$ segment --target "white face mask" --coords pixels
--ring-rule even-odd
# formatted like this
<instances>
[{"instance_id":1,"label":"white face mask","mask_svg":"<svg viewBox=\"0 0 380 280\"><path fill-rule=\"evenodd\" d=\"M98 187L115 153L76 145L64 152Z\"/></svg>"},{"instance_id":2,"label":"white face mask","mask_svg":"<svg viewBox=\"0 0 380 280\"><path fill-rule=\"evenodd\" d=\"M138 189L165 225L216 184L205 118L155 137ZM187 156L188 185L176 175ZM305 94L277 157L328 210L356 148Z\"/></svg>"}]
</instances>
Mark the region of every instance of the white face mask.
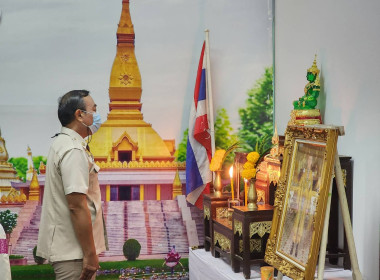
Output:
<instances>
[{"instance_id":1,"label":"white face mask","mask_svg":"<svg viewBox=\"0 0 380 280\"><path fill-rule=\"evenodd\" d=\"M96 133L99 129L102 123L101 118L99 113L94 113L93 116L93 124L89 126L90 130L91 130L92 134Z\"/></svg>"},{"instance_id":2,"label":"white face mask","mask_svg":"<svg viewBox=\"0 0 380 280\"><path fill-rule=\"evenodd\" d=\"M90 114L94 115L93 116L93 121L92 125L87 125L82 122L83 125L87 127L91 130L92 134L96 133L99 129L102 123L101 118L99 113L95 112ZM84 111L82 112L89 113L91 112Z\"/></svg>"}]
</instances>

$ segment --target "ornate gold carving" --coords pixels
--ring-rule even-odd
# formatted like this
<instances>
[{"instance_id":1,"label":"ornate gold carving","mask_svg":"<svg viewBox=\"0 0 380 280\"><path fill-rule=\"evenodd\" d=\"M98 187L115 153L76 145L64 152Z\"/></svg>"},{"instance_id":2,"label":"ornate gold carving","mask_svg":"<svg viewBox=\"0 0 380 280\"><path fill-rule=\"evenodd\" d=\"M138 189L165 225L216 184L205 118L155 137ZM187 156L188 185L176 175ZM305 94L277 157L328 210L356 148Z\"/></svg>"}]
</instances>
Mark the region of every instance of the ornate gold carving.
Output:
<instances>
[{"instance_id":1,"label":"ornate gold carving","mask_svg":"<svg viewBox=\"0 0 380 280\"><path fill-rule=\"evenodd\" d=\"M208 206L204 206L204 218L208 218L206 219L210 220L210 216L211 216L210 212L210 208Z\"/></svg>"},{"instance_id":2,"label":"ornate gold carving","mask_svg":"<svg viewBox=\"0 0 380 280\"><path fill-rule=\"evenodd\" d=\"M262 241L263 240L255 238L257 239L250 239L250 252L252 253L254 251L258 252L262 252ZM243 240L239 240L239 252L242 253L243 251Z\"/></svg>"},{"instance_id":3,"label":"ornate gold carving","mask_svg":"<svg viewBox=\"0 0 380 280\"><path fill-rule=\"evenodd\" d=\"M254 234L258 234L261 238L262 237L266 234L264 233L270 233L272 222L273 221L266 221L262 222L254 222L250 223L250 236L251 238Z\"/></svg>"},{"instance_id":4,"label":"ornate gold carving","mask_svg":"<svg viewBox=\"0 0 380 280\"><path fill-rule=\"evenodd\" d=\"M265 261L279 270L285 275L293 279L301 280L314 278L315 267L318 259L318 253L326 208L326 202L328 196L334 162L334 157L336 149L337 137L339 133L339 127L328 126L324 125L308 126L294 126L288 125L285 133L284 156L279 182L275 195L275 205L272 228L267 243L265 254ZM295 256L290 256L290 252L284 251L285 249L281 247L281 255L278 251L279 242L286 242L287 236L283 234L284 227L283 222L283 215L288 215L284 211L288 208L287 203L289 203L288 198L287 189L293 182L295 158L293 150L298 149L298 141L319 145L325 145L325 149L323 153L323 168L320 173L326 175L321 177L319 189L319 195L316 204L312 222L314 231L310 244L306 267L296 259L289 261ZM298 263L296 266L294 262Z\"/></svg>"},{"instance_id":5,"label":"ornate gold carving","mask_svg":"<svg viewBox=\"0 0 380 280\"><path fill-rule=\"evenodd\" d=\"M241 235L242 235L243 230L242 227L242 222L237 220L234 220L234 233L235 235L238 231L240 236Z\"/></svg>"},{"instance_id":6,"label":"ornate gold carving","mask_svg":"<svg viewBox=\"0 0 380 280\"><path fill-rule=\"evenodd\" d=\"M96 164L103 169L114 169L127 168L125 169L134 168L142 169L149 168L165 168L165 169L169 168L173 169L177 168L181 170L183 170L186 166L186 162L182 162L160 161L131 161L127 162L113 161L96 161Z\"/></svg>"},{"instance_id":7,"label":"ornate gold carving","mask_svg":"<svg viewBox=\"0 0 380 280\"><path fill-rule=\"evenodd\" d=\"M0 153L3 153L4 151L4 150L0 145Z\"/></svg>"},{"instance_id":8,"label":"ornate gold carving","mask_svg":"<svg viewBox=\"0 0 380 280\"><path fill-rule=\"evenodd\" d=\"M273 266L283 273L285 275L290 277L295 280L304 280L304 272L298 268L292 265L275 254L275 252L273 251L275 244L271 239L268 239L264 259L268 264Z\"/></svg>"},{"instance_id":9,"label":"ornate gold carving","mask_svg":"<svg viewBox=\"0 0 380 280\"><path fill-rule=\"evenodd\" d=\"M279 179L280 173L280 171L276 170L271 169L273 168L269 168L268 171L269 182L274 182L272 183L277 184Z\"/></svg>"},{"instance_id":10,"label":"ornate gold carving","mask_svg":"<svg viewBox=\"0 0 380 280\"><path fill-rule=\"evenodd\" d=\"M129 58L130 60L130 55L127 53L123 53L120 57L120 59L124 62L128 62Z\"/></svg>"},{"instance_id":11,"label":"ornate gold carving","mask_svg":"<svg viewBox=\"0 0 380 280\"><path fill-rule=\"evenodd\" d=\"M121 75L120 73L119 80L120 84L128 85L132 83L132 81L134 78L132 74L130 73L122 73Z\"/></svg>"},{"instance_id":12,"label":"ornate gold carving","mask_svg":"<svg viewBox=\"0 0 380 280\"><path fill-rule=\"evenodd\" d=\"M345 188L347 185L347 170L346 169L342 169L342 175Z\"/></svg>"},{"instance_id":13,"label":"ornate gold carving","mask_svg":"<svg viewBox=\"0 0 380 280\"><path fill-rule=\"evenodd\" d=\"M228 208L224 207L216 207L216 218L219 219L223 219L228 217Z\"/></svg>"},{"instance_id":14,"label":"ornate gold carving","mask_svg":"<svg viewBox=\"0 0 380 280\"><path fill-rule=\"evenodd\" d=\"M265 204L265 191L263 190L258 190L257 188L257 195L258 199L257 197L257 202L263 201Z\"/></svg>"},{"instance_id":15,"label":"ornate gold carving","mask_svg":"<svg viewBox=\"0 0 380 280\"><path fill-rule=\"evenodd\" d=\"M227 252L230 251L231 245L231 241L226 237L222 234L218 233L219 232L214 231L214 244L215 246L218 242L222 250Z\"/></svg>"}]
</instances>

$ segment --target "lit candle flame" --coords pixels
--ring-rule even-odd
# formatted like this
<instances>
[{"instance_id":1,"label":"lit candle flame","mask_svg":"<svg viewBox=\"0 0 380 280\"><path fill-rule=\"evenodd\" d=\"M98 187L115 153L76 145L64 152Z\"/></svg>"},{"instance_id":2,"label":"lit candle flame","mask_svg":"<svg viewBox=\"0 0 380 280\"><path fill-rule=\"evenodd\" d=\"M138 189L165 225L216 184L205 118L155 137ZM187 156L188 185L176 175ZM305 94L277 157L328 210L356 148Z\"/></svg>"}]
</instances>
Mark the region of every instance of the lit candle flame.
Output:
<instances>
[{"instance_id":1,"label":"lit candle flame","mask_svg":"<svg viewBox=\"0 0 380 280\"><path fill-rule=\"evenodd\" d=\"M229 170L230 178L234 177L233 176L233 165L232 165Z\"/></svg>"}]
</instances>

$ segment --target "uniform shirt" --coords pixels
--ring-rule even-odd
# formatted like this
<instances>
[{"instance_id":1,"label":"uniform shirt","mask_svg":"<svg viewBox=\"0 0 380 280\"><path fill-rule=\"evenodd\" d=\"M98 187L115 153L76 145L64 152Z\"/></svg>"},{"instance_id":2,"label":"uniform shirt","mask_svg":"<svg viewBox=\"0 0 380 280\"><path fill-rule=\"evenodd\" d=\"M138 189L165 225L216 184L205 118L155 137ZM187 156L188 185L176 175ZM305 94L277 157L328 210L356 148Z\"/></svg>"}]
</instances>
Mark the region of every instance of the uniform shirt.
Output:
<instances>
[{"instance_id":1,"label":"uniform shirt","mask_svg":"<svg viewBox=\"0 0 380 280\"><path fill-rule=\"evenodd\" d=\"M94 241L97 255L105 251L107 246L105 229L102 210L100 189L97 175L99 168L94 162L92 155L86 148L86 142L76 131L62 126L61 132L55 139L50 148L47 160L45 185L41 219L38 238L37 255L42 257L52 262L79 259L83 259L83 252L75 233L71 219L66 196L71 193L81 193L86 194L88 207L90 211L93 230Z\"/></svg>"},{"instance_id":2,"label":"uniform shirt","mask_svg":"<svg viewBox=\"0 0 380 280\"><path fill-rule=\"evenodd\" d=\"M7 241L5 232L2 225L0 223L0 268L1 276L0 278L4 280L11 280L11 273L9 257L8 252L8 243Z\"/></svg>"}]
</instances>

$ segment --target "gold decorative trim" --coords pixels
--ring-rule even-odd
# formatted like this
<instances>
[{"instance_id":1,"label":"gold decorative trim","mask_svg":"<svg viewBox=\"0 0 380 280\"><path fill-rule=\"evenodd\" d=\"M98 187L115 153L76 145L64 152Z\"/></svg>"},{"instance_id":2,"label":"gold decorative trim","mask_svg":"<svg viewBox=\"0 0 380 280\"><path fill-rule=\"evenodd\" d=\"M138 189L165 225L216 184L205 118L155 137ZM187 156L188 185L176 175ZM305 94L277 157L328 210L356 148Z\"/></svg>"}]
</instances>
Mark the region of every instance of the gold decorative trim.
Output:
<instances>
[{"instance_id":1,"label":"gold decorative trim","mask_svg":"<svg viewBox=\"0 0 380 280\"><path fill-rule=\"evenodd\" d=\"M344 185L345 188L347 185L347 170L346 169L342 169L342 174Z\"/></svg>"},{"instance_id":2,"label":"gold decorative trim","mask_svg":"<svg viewBox=\"0 0 380 280\"><path fill-rule=\"evenodd\" d=\"M302 119L300 120L296 120L295 123L297 125L311 125L320 124L320 120L318 119Z\"/></svg>"},{"instance_id":3,"label":"gold decorative trim","mask_svg":"<svg viewBox=\"0 0 380 280\"><path fill-rule=\"evenodd\" d=\"M275 195L275 201L272 228L267 243L265 253L265 262L281 271L283 274L295 280L314 279L315 270L318 259L318 254L322 233L328 195L331 181L338 134L339 134L339 127L322 125L310 126L296 126L288 125L285 134L284 155L279 182ZM291 186L293 182L294 170L297 147L299 143L307 143L304 145L314 145L325 146L322 156L322 164L323 168L320 172L325 175L320 178L319 189L319 195L313 209L314 213L312 219L313 231L309 247L304 249L309 250L306 261L302 261L291 253L292 249L278 246L292 240L290 234L284 234L285 230L283 221L288 214L284 209L288 209L289 198L288 193L288 185ZM312 152L310 156L316 156Z\"/></svg>"},{"instance_id":4,"label":"gold decorative trim","mask_svg":"<svg viewBox=\"0 0 380 280\"><path fill-rule=\"evenodd\" d=\"M263 222L254 222L250 223L250 236L251 238L254 234L258 234L261 238L262 237L267 233L270 233L271 229L272 221L265 221Z\"/></svg>"},{"instance_id":5,"label":"gold decorative trim","mask_svg":"<svg viewBox=\"0 0 380 280\"><path fill-rule=\"evenodd\" d=\"M228 218L228 208L226 207L216 207L216 217L217 219L221 219Z\"/></svg>"},{"instance_id":6,"label":"gold decorative trim","mask_svg":"<svg viewBox=\"0 0 380 280\"><path fill-rule=\"evenodd\" d=\"M222 250L226 252L230 251L231 245L231 241L226 237L222 234L218 233L219 232L214 231L214 244L215 246L218 242Z\"/></svg>"},{"instance_id":7,"label":"gold decorative trim","mask_svg":"<svg viewBox=\"0 0 380 280\"><path fill-rule=\"evenodd\" d=\"M271 169L270 170L269 168L268 173L269 182L274 182L272 183L277 184L280 176L280 171Z\"/></svg>"},{"instance_id":8,"label":"gold decorative trim","mask_svg":"<svg viewBox=\"0 0 380 280\"><path fill-rule=\"evenodd\" d=\"M262 252L262 241L263 240L255 238L257 239L250 239L250 252L252 253L254 251L258 252ZM243 251L243 240L239 240L239 253L242 253Z\"/></svg>"},{"instance_id":9,"label":"gold decorative trim","mask_svg":"<svg viewBox=\"0 0 380 280\"><path fill-rule=\"evenodd\" d=\"M119 77L119 80L120 84L127 85L131 84L134 79L133 75L130 73L121 73Z\"/></svg>"},{"instance_id":10,"label":"gold decorative trim","mask_svg":"<svg viewBox=\"0 0 380 280\"><path fill-rule=\"evenodd\" d=\"M263 190L258 190L257 188L257 202L260 202L261 201L265 203L265 191Z\"/></svg>"},{"instance_id":11,"label":"gold decorative trim","mask_svg":"<svg viewBox=\"0 0 380 280\"><path fill-rule=\"evenodd\" d=\"M208 206L204 206L204 218L207 218L209 221L211 216L210 212L210 208Z\"/></svg>"},{"instance_id":12,"label":"gold decorative trim","mask_svg":"<svg viewBox=\"0 0 380 280\"><path fill-rule=\"evenodd\" d=\"M238 231L240 236L241 235L242 235L243 230L242 227L242 222L237 220L234 220L234 233L235 235Z\"/></svg>"},{"instance_id":13,"label":"gold decorative trim","mask_svg":"<svg viewBox=\"0 0 380 280\"><path fill-rule=\"evenodd\" d=\"M128 168L126 169L133 168L140 168L138 169L152 168L156 169L157 168L173 168L184 169L186 166L186 162L181 162L159 161L131 161L127 162L115 161L96 161L96 163L100 168L105 169L113 169Z\"/></svg>"},{"instance_id":14,"label":"gold decorative trim","mask_svg":"<svg viewBox=\"0 0 380 280\"><path fill-rule=\"evenodd\" d=\"M320 110L318 109L310 109L300 110L296 109L294 110L293 110L296 117L316 117L320 116Z\"/></svg>"},{"instance_id":15,"label":"gold decorative trim","mask_svg":"<svg viewBox=\"0 0 380 280\"><path fill-rule=\"evenodd\" d=\"M122 53L124 54L120 55L120 59L124 62L128 62L129 58L130 60L130 55L127 53Z\"/></svg>"}]
</instances>

